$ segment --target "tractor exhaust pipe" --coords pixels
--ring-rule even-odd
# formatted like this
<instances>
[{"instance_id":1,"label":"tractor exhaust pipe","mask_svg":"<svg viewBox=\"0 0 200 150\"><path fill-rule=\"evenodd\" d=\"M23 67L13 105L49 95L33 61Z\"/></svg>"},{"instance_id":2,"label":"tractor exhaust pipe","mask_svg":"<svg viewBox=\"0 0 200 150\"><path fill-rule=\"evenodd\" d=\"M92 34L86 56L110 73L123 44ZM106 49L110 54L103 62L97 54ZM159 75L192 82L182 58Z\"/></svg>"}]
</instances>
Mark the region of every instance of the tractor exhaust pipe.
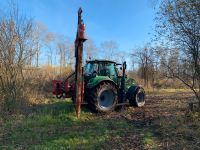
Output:
<instances>
[{"instance_id":1,"label":"tractor exhaust pipe","mask_svg":"<svg viewBox=\"0 0 200 150\"><path fill-rule=\"evenodd\" d=\"M126 99L126 98L125 85L126 87L125 83L126 73L125 75L126 65L127 67L126 62L127 61L123 62L122 67L123 75L122 73L121 86L121 103L124 103Z\"/></svg>"}]
</instances>

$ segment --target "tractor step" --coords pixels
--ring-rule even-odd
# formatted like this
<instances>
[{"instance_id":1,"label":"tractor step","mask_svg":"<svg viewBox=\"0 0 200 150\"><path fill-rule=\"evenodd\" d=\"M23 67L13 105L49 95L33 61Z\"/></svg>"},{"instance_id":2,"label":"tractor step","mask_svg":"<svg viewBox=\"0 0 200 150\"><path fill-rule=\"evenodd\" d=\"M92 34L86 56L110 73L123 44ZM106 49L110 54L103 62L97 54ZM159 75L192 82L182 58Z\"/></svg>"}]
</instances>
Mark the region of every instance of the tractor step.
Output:
<instances>
[{"instance_id":1,"label":"tractor step","mask_svg":"<svg viewBox=\"0 0 200 150\"><path fill-rule=\"evenodd\" d=\"M130 103L128 102L124 102L126 103L120 103L115 106L117 106L130 105Z\"/></svg>"}]
</instances>

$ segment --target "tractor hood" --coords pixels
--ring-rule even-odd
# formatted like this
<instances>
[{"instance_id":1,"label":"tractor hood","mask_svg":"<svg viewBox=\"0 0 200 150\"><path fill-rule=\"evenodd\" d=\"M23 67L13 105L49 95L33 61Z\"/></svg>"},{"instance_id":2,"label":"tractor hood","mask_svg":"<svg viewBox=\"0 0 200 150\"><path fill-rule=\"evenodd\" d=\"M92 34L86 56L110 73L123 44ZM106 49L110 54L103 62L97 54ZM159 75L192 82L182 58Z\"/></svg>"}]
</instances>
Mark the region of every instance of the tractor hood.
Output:
<instances>
[{"instance_id":1,"label":"tractor hood","mask_svg":"<svg viewBox=\"0 0 200 150\"><path fill-rule=\"evenodd\" d=\"M106 81L111 82L109 83L113 83L117 88L117 82L116 84L110 77L106 76L98 76L87 78L86 76L84 77L88 79L85 81L87 81L85 85L87 89L88 88L92 88L96 86L100 83ZM131 86L139 85L138 84L134 79L130 78L126 78L125 80L125 84L126 84L125 88L126 92ZM121 78L118 78L118 83L119 83L118 85L120 84L121 80ZM118 86L119 87L121 86Z\"/></svg>"},{"instance_id":2,"label":"tractor hood","mask_svg":"<svg viewBox=\"0 0 200 150\"><path fill-rule=\"evenodd\" d=\"M86 84L86 88L92 88L96 86L101 82L107 81L113 83L115 85L117 84L107 76L95 76L97 77L90 78Z\"/></svg>"},{"instance_id":3,"label":"tractor hood","mask_svg":"<svg viewBox=\"0 0 200 150\"><path fill-rule=\"evenodd\" d=\"M126 92L131 86L135 86L139 84L132 78L126 78L125 82L126 86L125 90L126 88Z\"/></svg>"}]
</instances>

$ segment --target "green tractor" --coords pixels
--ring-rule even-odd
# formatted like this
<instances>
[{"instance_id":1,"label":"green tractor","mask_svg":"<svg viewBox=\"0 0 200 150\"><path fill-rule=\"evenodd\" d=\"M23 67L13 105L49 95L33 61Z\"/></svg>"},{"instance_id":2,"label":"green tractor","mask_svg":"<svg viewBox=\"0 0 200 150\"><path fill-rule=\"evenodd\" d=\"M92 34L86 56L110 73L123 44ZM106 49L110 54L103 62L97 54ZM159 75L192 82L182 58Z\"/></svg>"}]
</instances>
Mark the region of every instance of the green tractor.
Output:
<instances>
[{"instance_id":1,"label":"green tractor","mask_svg":"<svg viewBox=\"0 0 200 150\"><path fill-rule=\"evenodd\" d=\"M78 25L75 43L75 56L76 58L75 73L73 73L69 76L63 81L59 80L53 80L54 89L52 94L55 94L57 98L65 97L72 97L72 101L76 104L76 113L78 118L80 115L80 108L81 104L88 104L93 111L98 112L109 112L113 110L118 106L120 106L128 104L139 107L144 106L145 102L145 93L143 88L136 83L134 79L128 78L125 73L126 67L126 62L119 64L113 61L107 60L91 60L86 62L84 69L82 69L83 49L83 43L87 40L85 37L85 28L84 23L82 19L82 10L83 9L79 8L78 13ZM117 66L121 66L119 71ZM120 69L122 73L120 75Z\"/></svg>"},{"instance_id":2,"label":"green tractor","mask_svg":"<svg viewBox=\"0 0 200 150\"><path fill-rule=\"evenodd\" d=\"M123 64L117 64L116 62L105 60L94 60L92 61L88 61L86 64L84 72L85 90L85 98L88 102L89 106L95 111L103 112L107 112L111 111L115 109L117 105L121 105L129 103L134 106L140 107L145 105L145 94L144 89L137 84L134 79L127 78L127 75L125 75L126 63L125 61ZM117 66L122 65L121 70L122 70L122 74L120 75L119 71L117 67Z\"/></svg>"},{"instance_id":3,"label":"green tractor","mask_svg":"<svg viewBox=\"0 0 200 150\"><path fill-rule=\"evenodd\" d=\"M80 104L88 104L91 109L96 112L108 112L113 111L116 107L129 104L133 106L140 107L144 106L145 102L145 92L143 88L137 84L135 80L127 77L125 73L126 67L126 62L119 64L113 61L105 60L91 60L86 62L84 69L83 75L84 83L84 88L82 88L83 98ZM62 82L57 80L54 80L55 89L53 93L59 98L64 97L72 97L73 102L75 102L75 85L74 80L67 79ZM69 76L72 77L73 75Z\"/></svg>"}]
</instances>

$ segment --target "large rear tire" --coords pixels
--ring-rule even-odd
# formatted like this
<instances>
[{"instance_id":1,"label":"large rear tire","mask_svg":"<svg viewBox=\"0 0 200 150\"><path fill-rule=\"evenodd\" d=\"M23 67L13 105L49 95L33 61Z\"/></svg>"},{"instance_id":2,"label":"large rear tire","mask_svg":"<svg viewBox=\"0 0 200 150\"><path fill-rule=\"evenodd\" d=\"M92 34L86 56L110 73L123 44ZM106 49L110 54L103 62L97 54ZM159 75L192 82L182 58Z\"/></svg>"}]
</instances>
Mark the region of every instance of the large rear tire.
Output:
<instances>
[{"instance_id":1,"label":"large rear tire","mask_svg":"<svg viewBox=\"0 0 200 150\"><path fill-rule=\"evenodd\" d=\"M145 105L145 92L143 88L141 87L139 87L135 92L130 99L130 104L137 107L141 107Z\"/></svg>"},{"instance_id":2,"label":"large rear tire","mask_svg":"<svg viewBox=\"0 0 200 150\"><path fill-rule=\"evenodd\" d=\"M107 82L104 82L102 83L88 93L89 95L89 100L88 102L91 109L96 112L101 112L106 113L111 111L114 110L117 103L117 99L118 99L117 95L117 91L116 87L112 84Z\"/></svg>"}]
</instances>

